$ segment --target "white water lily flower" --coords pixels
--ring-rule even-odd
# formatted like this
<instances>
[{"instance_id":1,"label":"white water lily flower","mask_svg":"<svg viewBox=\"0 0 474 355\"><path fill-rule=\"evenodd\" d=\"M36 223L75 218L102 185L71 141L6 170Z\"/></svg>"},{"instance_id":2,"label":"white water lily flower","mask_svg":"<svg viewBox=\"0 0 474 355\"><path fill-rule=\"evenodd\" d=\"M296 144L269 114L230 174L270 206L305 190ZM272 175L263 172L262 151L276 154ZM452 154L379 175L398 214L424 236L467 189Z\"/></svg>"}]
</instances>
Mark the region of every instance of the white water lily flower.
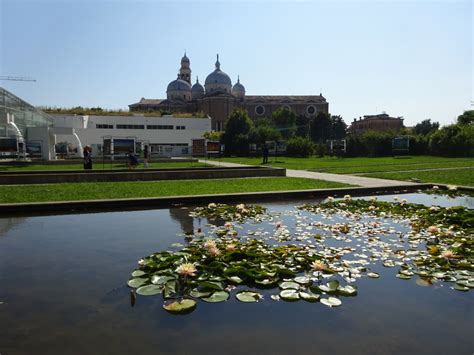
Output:
<instances>
[{"instance_id":1,"label":"white water lily flower","mask_svg":"<svg viewBox=\"0 0 474 355\"><path fill-rule=\"evenodd\" d=\"M457 190L457 186L453 185L447 185L448 190L451 191L455 191Z\"/></svg>"},{"instance_id":2,"label":"white water lily flower","mask_svg":"<svg viewBox=\"0 0 474 355\"><path fill-rule=\"evenodd\" d=\"M144 259L140 259L138 262L139 265L144 265L145 261Z\"/></svg>"},{"instance_id":3,"label":"white water lily flower","mask_svg":"<svg viewBox=\"0 0 474 355\"><path fill-rule=\"evenodd\" d=\"M376 196L372 196L368 199L373 202L377 201L377 197Z\"/></svg>"},{"instance_id":4,"label":"white water lily flower","mask_svg":"<svg viewBox=\"0 0 474 355\"><path fill-rule=\"evenodd\" d=\"M434 190L439 190L439 186L435 185L431 188Z\"/></svg>"},{"instance_id":5,"label":"white water lily flower","mask_svg":"<svg viewBox=\"0 0 474 355\"><path fill-rule=\"evenodd\" d=\"M327 197L328 202L333 202L334 201L334 197L330 196Z\"/></svg>"},{"instance_id":6,"label":"white water lily flower","mask_svg":"<svg viewBox=\"0 0 474 355\"><path fill-rule=\"evenodd\" d=\"M216 242L213 240L208 240L203 244L205 245L203 245L205 249L209 249L208 250L212 248L216 248L217 246L216 247Z\"/></svg>"},{"instance_id":7,"label":"white water lily flower","mask_svg":"<svg viewBox=\"0 0 474 355\"><path fill-rule=\"evenodd\" d=\"M352 199L351 195L348 194L344 196L344 199L348 201L350 201Z\"/></svg>"},{"instance_id":8,"label":"white water lily flower","mask_svg":"<svg viewBox=\"0 0 474 355\"><path fill-rule=\"evenodd\" d=\"M208 206L209 209L213 209L217 207L218 206L214 203L209 203Z\"/></svg>"}]
</instances>

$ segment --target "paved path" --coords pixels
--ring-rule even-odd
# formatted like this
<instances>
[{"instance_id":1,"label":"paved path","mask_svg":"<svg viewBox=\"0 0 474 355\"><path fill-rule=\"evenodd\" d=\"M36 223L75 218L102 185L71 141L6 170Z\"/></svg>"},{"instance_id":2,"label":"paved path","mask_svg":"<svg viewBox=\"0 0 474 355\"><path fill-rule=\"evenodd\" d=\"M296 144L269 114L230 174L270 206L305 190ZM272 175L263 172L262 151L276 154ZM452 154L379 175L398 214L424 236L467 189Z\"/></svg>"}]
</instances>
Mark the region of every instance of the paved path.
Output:
<instances>
[{"instance_id":1,"label":"paved path","mask_svg":"<svg viewBox=\"0 0 474 355\"><path fill-rule=\"evenodd\" d=\"M325 173L314 172L302 170L297 170L287 169L286 172L288 177L293 177L314 179L338 182L347 184L356 185L364 187L376 187L399 186L404 186L402 185L410 186L417 185L417 183L403 181L383 179L372 178L359 176ZM205 163L211 165L225 167L233 167L252 166L250 165L239 164L233 163L206 160L199 160L199 162Z\"/></svg>"}]
</instances>

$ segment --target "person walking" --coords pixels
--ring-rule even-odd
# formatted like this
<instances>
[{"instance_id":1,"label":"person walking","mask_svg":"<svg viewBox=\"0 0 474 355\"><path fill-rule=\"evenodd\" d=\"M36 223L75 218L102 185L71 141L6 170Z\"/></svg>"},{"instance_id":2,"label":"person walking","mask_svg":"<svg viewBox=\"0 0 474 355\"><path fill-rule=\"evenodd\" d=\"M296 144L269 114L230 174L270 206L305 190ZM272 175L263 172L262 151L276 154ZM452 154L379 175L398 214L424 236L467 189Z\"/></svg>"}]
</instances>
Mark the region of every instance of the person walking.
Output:
<instances>
[{"instance_id":1,"label":"person walking","mask_svg":"<svg viewBox=\"0 0 474 355\"><path fill-rule=\"evenodd\" d=\"M265 144L264 143L262 150L263 159L263 163L261 164L267 164L268 162L268 157L269 153L268 146Z\"/></svg>"},{"instance_id":2,"label":"person walking","mask_svg":"<svg viewBox=\"0 0 474 355\"><path fill-rule=\"evenodd\" d=\"M136 156L133 152L132 149L130 149L128 155L128 164L129 170L135 169L138 164L138 160Z\"/></svg>"},{"instance_id":3,"label":"person walking","mask_svg":"<svg viewBox=\"0 0 474 355\"><path fill-rule=\"evenodd\" d=\"M92 168L92 149L90 146L86 145L83 149L83 157L84 169L87 170L91 170Z\"/></svg>"},{"instance_id":4,"label":"person walking","mask_svg":"<svg viewBox=\"0 0 474 355\"><path fill-rule=\"evenodd\" d=\"M149 165L148 162L150 155L149 149L148 145L145 145L144 148L144 160L143 158L144 168L147 169L148 169Z\"/></svg>"}]
</instances>

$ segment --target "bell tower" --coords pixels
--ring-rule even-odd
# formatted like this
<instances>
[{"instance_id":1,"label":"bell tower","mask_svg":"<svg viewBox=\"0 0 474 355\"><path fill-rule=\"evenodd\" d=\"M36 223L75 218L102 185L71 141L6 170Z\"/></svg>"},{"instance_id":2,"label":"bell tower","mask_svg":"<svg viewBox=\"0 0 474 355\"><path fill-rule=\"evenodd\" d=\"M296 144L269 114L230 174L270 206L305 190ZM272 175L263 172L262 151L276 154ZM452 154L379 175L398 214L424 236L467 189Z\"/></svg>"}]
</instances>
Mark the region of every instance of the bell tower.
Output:
<instances>
[{"instance_id":1,"label":"bell tower","mask_svg":"<svg viewBox=\"0 0 474 355\"><path fill-rule=\"evenodd\" d=\"M188 57L187 58L186 53L185 51L184 55L181 60L181 67L179 73L179 79L183 80L191 84L191 76L190 61Z\"/></svg>"}]
</instances>

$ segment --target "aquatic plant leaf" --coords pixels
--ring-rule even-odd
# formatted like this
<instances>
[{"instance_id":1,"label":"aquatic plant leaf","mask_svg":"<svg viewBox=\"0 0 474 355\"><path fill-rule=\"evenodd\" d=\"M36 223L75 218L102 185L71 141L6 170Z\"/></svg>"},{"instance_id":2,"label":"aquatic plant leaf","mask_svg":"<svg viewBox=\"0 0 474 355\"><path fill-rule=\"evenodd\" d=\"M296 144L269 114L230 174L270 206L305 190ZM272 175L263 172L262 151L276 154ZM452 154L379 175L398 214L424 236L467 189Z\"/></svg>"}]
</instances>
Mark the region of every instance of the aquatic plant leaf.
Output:
<instances>
[{"instance_id":1,"label":"aquatic plant leaf","mask_svg":"<svg viewBox=\"0 0 474 355\"><path fill-rule=\"evenodd\" d=\"M148 282L148 279L144 278L133 278L135 279L130 279L127 283L129 287L136 288L142 286Z\"/></svg>"},{"instance_id":2,"label":"aquatic plant leaf","mask_svg":"<svg viewBox=\"0 0 474 355\"><path fill-rule=\"evenodd\" d=\"M235 297L240 301L243 302L255 302L259 301L262 297L263 296L259 293L250 291L243 291L238 293L237 293Z\"/></svg>"},{"instance_id":3,"label":"aquatic plant leaf","mask_svg":"<svg viewBox=\"0 0 474 355\"><path fill-rule=\"evenodd\" d=\"M232 282L238 284L242 283L243 281L240 277L236 276L230 276L232 277L228 277L227 279Z\"/></svg>"},{"instance_id":4,"label":"aquatic plant leaf","mask_svg":"<svg viewBox=\"0 0 474 355\"><path fill-rule=\"evenodd\" d=\"M174 313L179 313L188 312L192 310L196 307L196 301L195 301L191 299L184 299L179 301L175 301L163 305L163 308L169 312Z\"/></svg>"},{"instance_id":5,"label":"aquatic plant leaf","mask_svg":"<svg viewBox=\"0 0 474 355\"><path fill-rule=\"evenodd\" d=\"M189 292L190 296L197 298L206 297L210 296L212 293L212 291L201 291L197 289L194 289Z\"/></svg>"},{"instance_id":6,"label":"aquatic plant leaf","mask_svg":"<svg viewBox=\"0 0 474 355\"><path fill-rule=\"evenodd\" d=\"M140 287L136 290L136 293L143 296L147 296L154 295L158 294L162 292L163 288L162 286L152 285L148 285Z\"/></svg>"},{"instance_id":7,"label":"aquatic plant leaf","mask_svg":"<svg viewBox=\"0 0 474 355\"><path fill-rule=\"evenodd\" d=\"M279 284L279 287L282 289L292 289L296 290L300 288L300 285L298 283L290 281L286 281Z\"/></svg>"},{"instance_id":8,"label":"aquatic plant leaf","mask_svg":"<svg viewBox=\"0 0 474 355\"><path fill-rule=\"evenodd\" d=\"M300 290L299 295L303 300L310 302L315 302L319 300L320 296L320 294L315 294L311 292L301 292Z\"/></svg>"},{"instance_id":9,"label":"aquatic plant leaf","mask_svg":"<svg viewBox=\"0 0 474 355\"><path fill-rule=\"evenodd\" d=\"M151 277L151 282L156 285L162 285L167 283L168 281L175 280L175 278L171 276L161 276L155 275Z\"/></svg>"},{"instance_id":10,"label":"aquatic plant leaf","mask_svg":"<svg viewBox=\"0 0 474 355\"><path fill-rule=\"evenodd\" d=\"M367 272L367 276L371 278L378 278L381 276L377 273L373 272L369 272L368 274Z\"/></svg>"},{"instance_id":11,"label":"aquatic plant leaf","mask_svg":"<svg viewBox=\"0 0 474 355\"><path fill-rule=\"evenodd\" d=\"M320 299L320 301L321 303L330 307L336 307L341 305L342 303L340 299L334 297L330 297L328 298L324 298Z\"/></svg>"},{"instance_id":12,"label":"aquatic plant leaf","mask_svg":"<svg viewBox=\"0 0 474 355\"><path fill-rule=\"evenodd\" d=\"M279 295L280 295L281 299L283 299L289 301L295 301L300 299L300 296L298 292L294 289L285 289L281 291Z\"/></svg>"},{"instance_id":13,"label":"aquatic plant leaf","mask_svg":"<svg viewBox=\"0 0 474 355\"><path fill-rule=\"evenodd\" d=\"M294 281L302 285L309 285L313 282L312 281L309 277L304 276L300 276L295 278L294 277Z\"/></svg>"},{"instance_id":14,"label":"aquatic plant leaf","mask_svg":"<svg viewBox=\"0 0 474 355\"><path fill-rule=\"evenodd\" d=\"M226 301L229 297L229 293L228 293L224 291L217 291L213 293L208 297L201 297L202 300L207 302L214 303Z\"/></svg>"},{"instance_id":15,"label":"aquatic plant leaf","mask_svg":"<svg viewBox=\"0 0 474 355\"><path fill-rule=\"evenodd\" d=\"M340 295L347 296L353 296L357 295L357 289L356 287L349 285L345 285L347 286L339 286L337 290Z\"/></svg>"},{"instance_id":16,"label":"aquatic plant leaf","mask_svg":"<svg viewBox=\"0 0 474 355\"><path fill-rule=\"evenodd\" d=\"M133 271L131 275L134 277L138 277L142 276L146 274L144 271L140 270L136 270L134 271Z\"/></svg>"},{"instance_id":17,"label":"aquatic plant leaf","mask_svg":"<svg viewBox=\"0 0 474 355\"><path fill-rule=\"evenodd\" d=\"M222 291L224 288L221 282L213 281L198 281L197 284L202 287L208 288L213 290Z\"/></svg>"}]
</instances>

